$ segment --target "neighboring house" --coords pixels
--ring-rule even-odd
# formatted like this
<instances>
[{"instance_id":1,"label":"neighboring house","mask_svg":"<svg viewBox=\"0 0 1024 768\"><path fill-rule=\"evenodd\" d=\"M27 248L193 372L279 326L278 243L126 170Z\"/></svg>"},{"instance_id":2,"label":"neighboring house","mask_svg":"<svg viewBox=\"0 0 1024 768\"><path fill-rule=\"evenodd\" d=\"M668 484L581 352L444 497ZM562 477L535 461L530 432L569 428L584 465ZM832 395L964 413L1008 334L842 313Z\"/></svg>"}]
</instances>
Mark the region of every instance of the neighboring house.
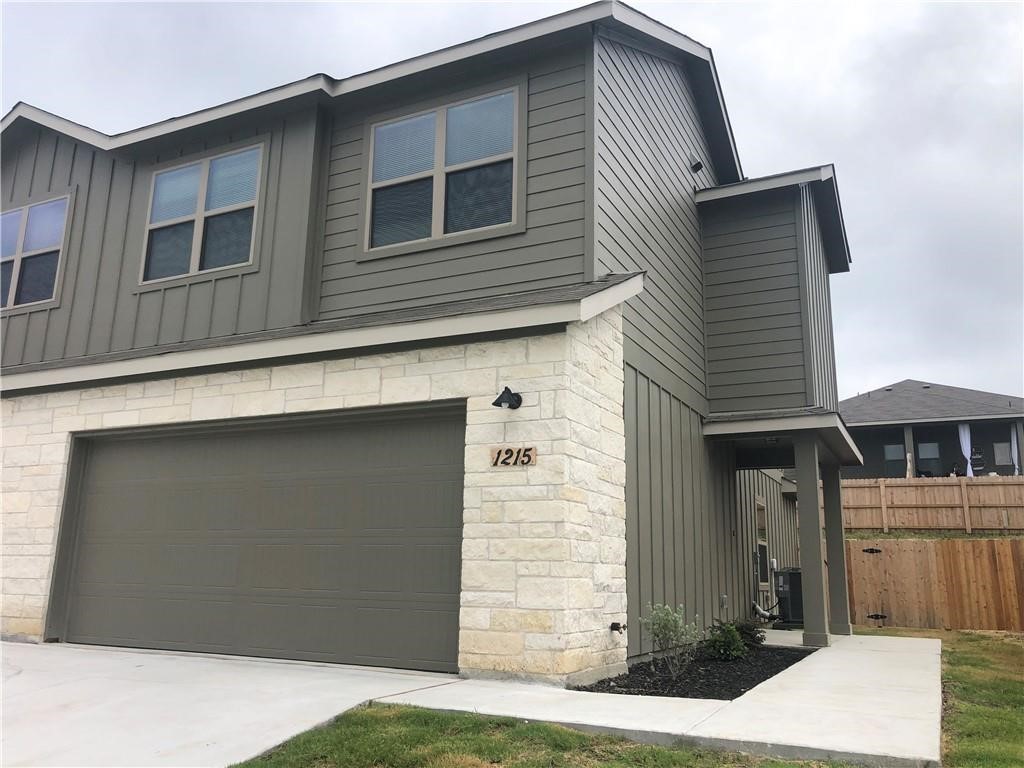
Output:
<instances>
[{"instance_id":1,"label":"neighboring house","mask_svg":"<svg viewBox=\"0 0 1024 768\"><path fill-rule=\"evenodd\" d=\"M637 621L648 603L683 604L703 621L749 615L751 601L766 598L768 561L802 565L807 644L827 645L829 632L849 633L837 469L860 458L838 415L828 280L850 263L835 177L831 165L751 180L743 178L710 49L619 3L603 2L347 79L319 76L112 137L21 103L3 121L3 632L18 638L283 657L576 682L614 674L651 648ZM794 505L774 468L795 466L807 522L796 539ZM826 580L816 504L819 471L824 484L829 575Z\"/></svg>"},{"instance_id":2,"label":"neighboring house","mask_svg":"<svg viewBox=\"0 0 1024 768\"><path fill-rule=\"evenodd\" d=\"M863 455L864 465L843 468L843 478L900 478L909 476L988 475L1020 475L1020 451L1024 441L1024 399L1015 397L913 380L906 380L841 401L840 412Z\"/></svg>"}]
</instances>

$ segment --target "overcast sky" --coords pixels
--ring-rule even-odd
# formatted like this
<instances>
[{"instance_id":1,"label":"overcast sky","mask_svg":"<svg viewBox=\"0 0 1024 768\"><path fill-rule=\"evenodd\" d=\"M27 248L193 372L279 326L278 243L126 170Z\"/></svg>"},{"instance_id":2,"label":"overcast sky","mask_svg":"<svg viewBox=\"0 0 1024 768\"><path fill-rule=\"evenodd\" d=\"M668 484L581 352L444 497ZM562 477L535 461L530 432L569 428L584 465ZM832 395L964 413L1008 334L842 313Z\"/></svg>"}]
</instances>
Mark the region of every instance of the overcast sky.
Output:
<instances>
[{"instance_id":1,"label":"overcast sky","mask_svg":"<svg viewBox=\"0 0 1024 768\"><path fill-rule=\"evenodd\" d=\"M835 162L853 260L852 272L832 278L840 394L842 398L908 377L1016 395L1024 394L1024 124L1021 4L722 4L636 2L634 7L713 48L745 173L750 177ZM319 72L347 76L575 7L584 3L169 4L19 4L3 2L2 111L22 100L110 134L223 102Z\"/></svg>"}]
</instances>

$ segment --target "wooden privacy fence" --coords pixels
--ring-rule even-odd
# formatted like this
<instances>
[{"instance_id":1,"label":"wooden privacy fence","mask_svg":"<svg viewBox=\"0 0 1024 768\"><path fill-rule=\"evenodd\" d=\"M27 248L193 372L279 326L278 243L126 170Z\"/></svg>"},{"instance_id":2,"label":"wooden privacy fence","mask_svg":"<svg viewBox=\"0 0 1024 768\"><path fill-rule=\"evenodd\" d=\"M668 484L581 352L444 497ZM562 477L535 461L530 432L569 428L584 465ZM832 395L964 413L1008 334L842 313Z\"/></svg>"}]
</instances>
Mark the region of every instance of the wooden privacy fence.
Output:
<instances>
[{"instance_id":1,"label":"wooden privacy fence","mask_svg":"<svg viewBox=\"0 0 1024 768\"><path fill-rule=\"evenodd\" d=\"M851 620L854 624L942 629L979 629L1024 631L1024 538L994 539L849 539L846 543Z\"/></svg>"},{"instance_id":2,"label":"wooden privacy fence","mask_svg":"<svg viewBox=\"0 0 1024 768\"><path fill-rule=\"evenodd\" d=\"M888 532L892 529L983 531L1009 531L1024 530L1024 477L935 478L881 479L848 479L842 481L842 494L844 525L847 530L868 529Z\"/></svg>"}]
</instances>

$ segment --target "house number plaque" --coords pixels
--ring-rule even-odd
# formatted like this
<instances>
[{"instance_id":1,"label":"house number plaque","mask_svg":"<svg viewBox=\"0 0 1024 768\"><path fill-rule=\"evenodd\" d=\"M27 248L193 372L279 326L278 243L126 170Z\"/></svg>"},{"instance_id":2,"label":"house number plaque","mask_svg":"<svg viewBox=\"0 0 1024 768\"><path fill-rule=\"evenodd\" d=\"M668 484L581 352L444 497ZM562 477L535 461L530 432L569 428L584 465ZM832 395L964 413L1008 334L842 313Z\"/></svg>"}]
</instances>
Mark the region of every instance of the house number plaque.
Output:
<instances>
[{"instance_id":1,"label":"house number plaque","mask_svg":"<svg viewBox=\"0 0 1024 768\"><path fill-rule=\"evenodd\" d=\"M529 466L535 464L537 460L537 451L535 447L525 447L515 448L500 446L491 449L491 467L514 466Z\"/></svg>"}]
</instances>

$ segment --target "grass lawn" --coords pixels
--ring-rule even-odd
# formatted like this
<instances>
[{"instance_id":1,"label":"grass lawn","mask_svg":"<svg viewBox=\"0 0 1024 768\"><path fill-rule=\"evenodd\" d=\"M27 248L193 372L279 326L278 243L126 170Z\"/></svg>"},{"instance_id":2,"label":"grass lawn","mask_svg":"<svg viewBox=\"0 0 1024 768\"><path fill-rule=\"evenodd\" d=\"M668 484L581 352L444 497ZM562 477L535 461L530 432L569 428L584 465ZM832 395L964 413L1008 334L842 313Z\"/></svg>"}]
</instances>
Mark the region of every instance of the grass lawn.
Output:
<instances>
[{"instance_id":1,"label":"grass lawn","mask_svg":"<svg viewBox=\"0 0 1024 768\"><path fill-rule=\"evenodd\" d=\"M866 634L877 634L937 638L943 641L943 685L945 702L943 724L943 767L948 768L1021 768L1024 764L1024 635L1011 633L920 630L884 628L877 630L859 630Z\"/></svg>"},{"instance_id":2,"label":"grass lawn","mask_svg":"<svg viewBox=\"0 0 1024 768\"><path fill-rule=\"evenodd\" d=\"M611 737L588 735L557 726L477 715L444 713L407 707L375 705L346 713L328 725L297 736L267 754L244 763L245 768L561 768L781 768L787 766L805 768L832 764L779 761L696 748L667 748L641 745ZM1024 637L1005 634L886 629L864 633L940 638L943 642L943 675L945 698L943 761L945 768L1019 768L1024 765Z\"/></svg>"},{"instance_id":3,"label":"grass lawn","mask_svg":"<svg viewBox=\"0 0 1024 768\"><path fill-rule=\"evenodd\" d=\"M787 766L807 767L822 764L781 762L707 750L640 745L613 737L588 735L562 727L504 718L457 713L445 713L403 706L373 705L348 712L327 726L303 733L267 754L242 764L246 768L492 768L496 766L518 768L776 768Z\"/></svg>"}]
</instances>

